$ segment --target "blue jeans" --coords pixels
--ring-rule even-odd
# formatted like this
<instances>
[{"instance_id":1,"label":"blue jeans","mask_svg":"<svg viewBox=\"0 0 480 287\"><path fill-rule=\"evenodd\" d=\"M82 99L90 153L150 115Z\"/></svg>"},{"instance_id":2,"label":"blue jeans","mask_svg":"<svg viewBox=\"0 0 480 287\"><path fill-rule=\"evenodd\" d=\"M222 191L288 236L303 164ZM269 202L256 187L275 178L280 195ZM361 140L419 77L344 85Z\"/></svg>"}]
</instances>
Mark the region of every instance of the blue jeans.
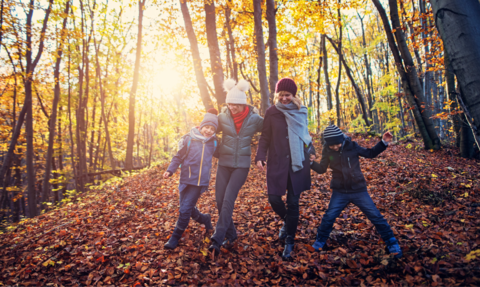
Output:
<instances>
[{"instance_id":1,"label":"blue jeans","mask_svg":"<svg viewBox=\"0 0 480 287\"><path fill-rule=\"evenodd\" d=\"M176 225L176 227L182 230L185 230L189 224L190 218L200 223L204 223L204 219L206 215L201 213L196 207L196 204L202 192L201 192L205 187L201 186L187 185L184 189L180 191L180 201L179 216Z\"/></svg>"},{"instance_id":2,"label":"blue jeans","mask_svg":"<svg viewBox=\"0 0 480 287\"><path fill-rule=\"evenodd\" d=\"M333 192L330 201L328 209L324 215L321 224L318 228L317 235L317 240L323 242L327 240L332 229L335 221L345 207L351 202L359 208L375 226L384 241L394 237L393 231L392 231L390 226L381 214L375 205L367 191L363 192L353 193L347 193Z\"/></svg>"}]
</instances>

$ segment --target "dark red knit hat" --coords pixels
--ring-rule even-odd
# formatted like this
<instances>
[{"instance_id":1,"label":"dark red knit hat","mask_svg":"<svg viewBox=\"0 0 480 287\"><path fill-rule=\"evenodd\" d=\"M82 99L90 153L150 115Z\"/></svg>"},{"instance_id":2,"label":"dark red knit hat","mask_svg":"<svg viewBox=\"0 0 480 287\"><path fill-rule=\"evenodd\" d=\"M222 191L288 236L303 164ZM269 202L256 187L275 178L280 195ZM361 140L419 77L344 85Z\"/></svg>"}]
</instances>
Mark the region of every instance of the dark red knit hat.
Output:
<instances>
[{"instance_id":1,"label":"dark red knit hat","mask_svg":"<svg viewBox=\"0 0 480 287\"><path fill-rule=\"evenodd\" d=\"M297 92L297 87L293 79L287 78L283 78L277 82L275 92L277 93L282 91L286 91L291 93L295 96Z\"/></svg>"}]
</instances>

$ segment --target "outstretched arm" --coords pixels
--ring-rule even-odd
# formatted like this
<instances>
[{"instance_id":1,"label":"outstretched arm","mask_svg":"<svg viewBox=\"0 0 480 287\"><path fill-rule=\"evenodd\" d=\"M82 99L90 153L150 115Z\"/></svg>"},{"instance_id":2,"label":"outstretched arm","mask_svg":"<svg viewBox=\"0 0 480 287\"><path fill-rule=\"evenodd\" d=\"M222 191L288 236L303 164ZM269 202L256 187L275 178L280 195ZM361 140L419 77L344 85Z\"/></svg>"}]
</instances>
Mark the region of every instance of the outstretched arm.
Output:
<instances>
[{"instance_id":1,"label":"outstretched arm","mask_svg":"<svg viewBox=\"0 0 480 287\"><path fill-rule=\"evenodd\" d=\"M330 163L330 159L328 155L326 146L324 146L322 150L322 157L320 163L318 163L314 161L313 162L310 168L320 174L322 174L326 172L328 167Z\"/></svg>"},{"instance_id":2,"label":"outstretched arm","mask_svg":"<svg viewBox=\"0 0 480 287\"><path fill-rule=\"evenodd\" d=\"M378 143L372 148L364 148L360 146L355 142L354 143L356 149L359 155L366 158L374 158L384 151L387 147L389 142L390 142L393 137L391 133L390 132L386 132L383 136L381 141Z\"/></svg>"},{"instance_id":3,"label":"outstretched arm","mask_svg":"<svg viewBox=\"0 0 480 287\"><path fill-rule=\"evenodd\" d=\"M182 142L179 143L179 149L175 156L173 157L169 166L166 172L169 172L171 176L178 168L182 163L187 151L188 139L186 138L181 138Z\"/></svg>"}]
</instances>

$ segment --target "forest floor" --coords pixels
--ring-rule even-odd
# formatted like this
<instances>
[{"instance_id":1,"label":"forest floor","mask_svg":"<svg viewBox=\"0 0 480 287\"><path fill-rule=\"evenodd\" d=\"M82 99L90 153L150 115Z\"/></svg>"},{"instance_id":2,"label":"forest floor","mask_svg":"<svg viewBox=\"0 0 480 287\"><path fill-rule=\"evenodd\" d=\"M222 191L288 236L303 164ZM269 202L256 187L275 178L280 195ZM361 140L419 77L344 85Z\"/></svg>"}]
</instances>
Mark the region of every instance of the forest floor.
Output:
<instances>
[{"instance_id":1,"label":"forest floor","mask_svg":"<svg viewBox=\"0 0 480 287\"><path fill-rule=\"evenodd\" d=\"M368 181L369 191L374 201L393 229L404 252L403 258L395 259L385 252L385 246L375 228L356 207L349 205L337 220L329 240L329 249L318 253L309 247L314 241L316 230L327 207L331 194L329 187L330 174L313 176L313 189L303 193L301 199L301 213L293 261L281 261L282 244L278 239L278 232L282 224L271 209L267 199L265 174L252 168L248 178L237 199L233 218L240 236L232 251L224 250L215 258L207 250L210 242L204 226L191 221L178 247L173 251L165 250L163 246L173 230L178 214L178 172L167 181L160 178L165 166L154 168L87 194L76 202L48 212L33 219L25 220L0 236L0 285L74 286L87 285L141 286L168 285L346 285L430 285L435 286L480 285L480 185L479 180L480 162L458 158L455 150L446 148L440 151L430 152L420 148L420 143L411 142L392 145L376 159L362 159L362 169ZM217 214L214 195L215 169L213 169L210 189L199 200L198 206L201 211L211 213L215 225ZM361 146L373 146L378 139L355 136Z\"/></svg>"}]
</instances>

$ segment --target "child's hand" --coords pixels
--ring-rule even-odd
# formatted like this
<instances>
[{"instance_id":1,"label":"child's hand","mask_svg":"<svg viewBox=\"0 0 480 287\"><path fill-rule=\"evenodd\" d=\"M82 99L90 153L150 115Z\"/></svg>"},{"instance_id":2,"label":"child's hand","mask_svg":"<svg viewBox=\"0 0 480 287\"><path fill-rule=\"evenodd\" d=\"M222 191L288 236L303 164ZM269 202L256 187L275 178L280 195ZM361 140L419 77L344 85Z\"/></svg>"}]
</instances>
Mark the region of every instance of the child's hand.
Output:
<instances>
[{"instance_id":1,"label":"child's hand","mask_svg":"<svg viewBox=\"0 0 480 287\"><path fill-rule=\"evenodd\" d=\"M172 177L172 173L171 173L167 171L163 174L163 178L166 179L170 177L171 175Z\"/></svg>"},{"instance_id":2,"label":"child's hand","mask_svg":"<svg viewBox=\"0 0 480 287\"><path fill-rule=\"evenodd\" d=\"M388 132L384 133L382 138L384 141L388 143L393 139L393 135L391 133L387 131Z\"/></svg>"},{"instance_id":3,"label":"child's hand","mask_svg":"<svg viewBox=\"0 0 480 287\"><path fill-rule=\"evenodd\" d=\"M256 165L258 166L256 167L262 171L264 171L266 167L266 163L262 161L257 161Z\"/></svg>"},{"instance_id":4,"label":"child's hand","mask_svg":"<svg viewBox=\"0 0 480 287\"><path fill-rule=\"evenodd\" d=\"M310 162L312 162L316 159L316 155L315 154L311 154L310 157Z\"/></svg>"}]
</instances>

